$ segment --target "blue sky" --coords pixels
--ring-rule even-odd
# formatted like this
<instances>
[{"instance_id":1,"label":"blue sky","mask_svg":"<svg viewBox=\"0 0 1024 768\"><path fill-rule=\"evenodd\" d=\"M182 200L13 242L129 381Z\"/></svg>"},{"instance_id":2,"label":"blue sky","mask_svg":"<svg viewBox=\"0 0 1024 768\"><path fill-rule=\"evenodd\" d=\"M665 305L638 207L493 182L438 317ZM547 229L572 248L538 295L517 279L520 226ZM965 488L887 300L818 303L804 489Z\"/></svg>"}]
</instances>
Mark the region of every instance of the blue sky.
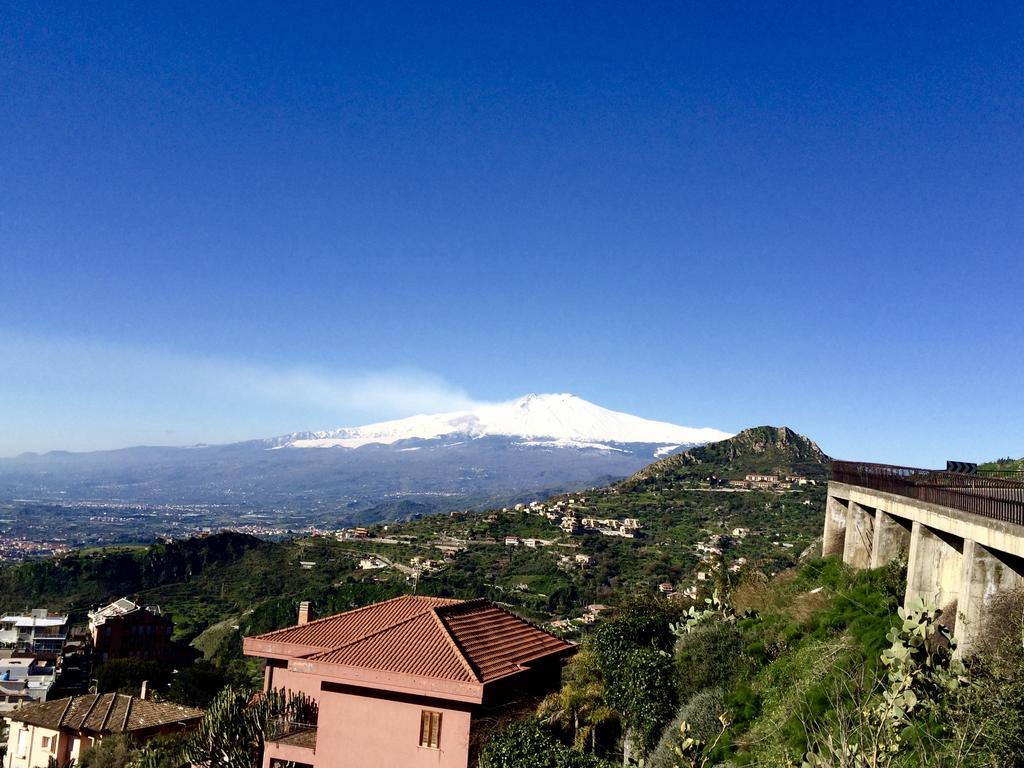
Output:
<instances>
[{"instance_id":1,"label":"blue sky","mask_svg":"<svg viewBox=\"0 0 1024 768\"><path fill-rule=\"evenodd\" d=\"M357 423L538 392L571 391L607 407L688 425L734 430L761 423L789 424L840 457L918 464L1024 454L1024 265L1024 10L1021 5L761 4L550 4L102 4L102 8L12 2L0 16L0 452L226 440Z\"/></svg>"}]
</instances>

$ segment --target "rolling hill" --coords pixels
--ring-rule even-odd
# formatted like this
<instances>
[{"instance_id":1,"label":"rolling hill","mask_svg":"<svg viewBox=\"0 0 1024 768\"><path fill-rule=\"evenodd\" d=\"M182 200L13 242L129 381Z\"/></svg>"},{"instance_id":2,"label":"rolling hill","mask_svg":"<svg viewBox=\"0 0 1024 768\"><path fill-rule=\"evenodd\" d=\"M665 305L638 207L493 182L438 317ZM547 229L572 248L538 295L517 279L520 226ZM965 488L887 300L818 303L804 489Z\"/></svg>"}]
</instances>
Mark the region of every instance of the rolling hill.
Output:
<instances>
[{"instance_id":1,"label":"rolling hill","mask_svg":"<svg viewBox=\"0 0 1024 768\"><path fill-rule=\"evenodd\" d=\"M623 485L635 484L653 480L669 481L676 480L689 480L713 476L724 479L740 479L749 474L801 475L810 479L820 480L827 478L831 459L811 440L786 427L760 426L747 429L728 439L689 449L648 465L629 478Z\"/></svg>"}]
</instances>

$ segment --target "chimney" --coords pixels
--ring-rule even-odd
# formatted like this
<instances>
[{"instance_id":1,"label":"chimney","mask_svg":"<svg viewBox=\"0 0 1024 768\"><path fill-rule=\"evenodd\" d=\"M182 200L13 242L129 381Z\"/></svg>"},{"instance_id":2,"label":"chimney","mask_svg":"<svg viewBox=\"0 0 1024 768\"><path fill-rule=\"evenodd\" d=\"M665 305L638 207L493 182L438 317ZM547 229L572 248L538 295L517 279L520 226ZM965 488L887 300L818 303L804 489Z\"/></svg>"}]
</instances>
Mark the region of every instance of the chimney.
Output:
<instances>
[{"instance_id":1,"label":"chimney","mask_svg":"<svg viewBox=\"0 0 1024 768\"><path fill-rule=\"evenodd\" d=\"M141 685L140 695L139 698L143 700L147 700L148 688L148 680L144 680Z\"/></svg>"},{"instance_id":2,"label":"chimney","mask_svg":"<svg viewBox=\"0 0 1024 768\"><path fill-rule=\"evenodd\" d=\"M299 606L298 617L298 624L299 626L307 624L311 618L311 603L308 601L302 601Z\"/></svg>"}]
</instances>

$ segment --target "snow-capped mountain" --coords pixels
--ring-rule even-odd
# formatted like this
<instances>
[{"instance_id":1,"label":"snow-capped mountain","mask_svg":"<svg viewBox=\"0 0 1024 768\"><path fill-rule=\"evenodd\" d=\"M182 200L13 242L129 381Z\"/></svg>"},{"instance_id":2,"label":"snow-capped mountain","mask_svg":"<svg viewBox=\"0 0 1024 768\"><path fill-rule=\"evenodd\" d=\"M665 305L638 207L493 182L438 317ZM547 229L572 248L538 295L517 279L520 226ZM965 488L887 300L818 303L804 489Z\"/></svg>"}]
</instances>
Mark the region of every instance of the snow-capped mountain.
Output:
<instances>
[{"instance_id":1,"label":"snow-capped mountain","mask_svg":"<svg viewBox=\"0 0 1024 768\"><path fill-rule=\"evenodd\" d=\"M243 509L289 509L328 525L388 519L438 511L490 506L605 484L631 475L654 460L680 450L730 437L720 430L686 427L608 410L573 395L548 393L452 413L420 416L324 432L308 432L231 444L182 447L137 447L88 453L55 452L0 460L0 500L18 498L156 503L218 504Z\"/></svg>"},{"instance_id":2,"label":"snow-capped mountain","mask_svg":"<svg viewBox=\"0 0 1024 768\"><path fill-rule=\"evenodd\" d=\"M509 402L481 405L475 409L430 415L421 415L357 427L295 434L275 439L273 448L356 448L371 444L389 445L406 440L432 440L440 438L476 439L486 437L518 437L521 445L606 449L615 451L618 444L651 444L663 446L656 451L662 454L668 449L701 444L726 439L732 435L715 429L686 427L605 409L572 394L531 394Z\"/></svg>"}]
</instances>

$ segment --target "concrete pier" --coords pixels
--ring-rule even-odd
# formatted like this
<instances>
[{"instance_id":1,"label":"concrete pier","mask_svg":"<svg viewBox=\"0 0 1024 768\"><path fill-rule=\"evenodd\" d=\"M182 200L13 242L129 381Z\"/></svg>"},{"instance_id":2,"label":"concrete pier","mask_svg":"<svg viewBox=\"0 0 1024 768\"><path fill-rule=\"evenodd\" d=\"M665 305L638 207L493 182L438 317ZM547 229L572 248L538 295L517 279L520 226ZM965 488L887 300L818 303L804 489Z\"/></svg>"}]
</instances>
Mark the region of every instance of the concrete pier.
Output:
<instances>
[{"instance_id":1,"label":"concrete pier","mask_svg":"<svg viewBox=\"0 0 1024 768\"><path fill-rule=\"evenodd\" d=\"M956 623L960 653L969 654L980 638L984 623L993 600L1001 593L1018 589L1024 585L1024 561L1001 553L996 553L971 540L964 540L963 562Z\"/></svg>"},{"instance_id":2,"label":"concrete pier","mask_svg":"<svg viewBox=\"0 0 1024 768\"><path fill-rule=\"evenodd\" d=\"M845 563L855 568L876 568L905 557L907 564L907 583L904 604L920 597L943 610L942 621L953 629L959 653L967 655L976 644L996 596L1006 591L1024 588L1024 526L990 518L878 490L832 481L829 485L825 516L823 554L841 556Z\"/></svg>"},{"instance_id":3,"label":"concrete pier","mask_svg":"<svg viewBox=\"0 0 1024 768\"><path fill-rule=\"evenodd\" d=\"M845 542L845 534L848 511L848 502L829 493L826 503L823 549L823 556L838 555L843 556Z\"/></svg>"},{"instance_id":4,"label":"concrete pier","mask_svg":"<svg viewBox=\"0 0 1024 768\"><path fill-rule=\"evenodd\" d=\"M876 510L874 522L874 537L872 545L870 568L877 568L895 560L901 559L905 560L909 557L912 522L897 518L881 510Z\"/></svg>"},{"instance_id":5,"label":"concrete pier","mask_svg":"<svg viewBox=\"0 0 1024 768\"><path fill-rule=\"evenodd\" d=\"M915 599L920 598L942 609L945 622L952 627L955 621L955 613L960 590L963 553L963 540L933 529L915 520L912 530L907 572L907 587L905 597L905 606Z\"/></svg>"},{"instance_id":6,"label":"concrete pier","mask_svg":"<svg viewBox=\"0 0 1024 768\"><path fill-rule=\"evenodd\" d=\"M844 561L856 568L867 568L871 565L874 531L875 509L849 500L847 508L847 520L845 528L844 545Z\"/></svg>"}]
</instances>

